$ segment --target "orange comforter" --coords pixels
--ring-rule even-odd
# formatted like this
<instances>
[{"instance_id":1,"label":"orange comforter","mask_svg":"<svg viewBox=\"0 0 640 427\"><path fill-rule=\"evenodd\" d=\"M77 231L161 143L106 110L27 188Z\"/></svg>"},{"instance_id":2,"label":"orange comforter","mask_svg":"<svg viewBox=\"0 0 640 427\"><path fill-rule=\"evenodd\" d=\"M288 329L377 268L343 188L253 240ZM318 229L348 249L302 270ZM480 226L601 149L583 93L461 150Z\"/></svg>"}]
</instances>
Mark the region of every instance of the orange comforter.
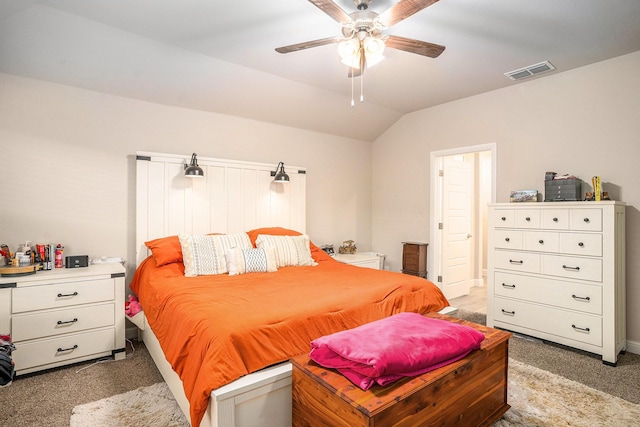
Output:
<instances>
[{"instance_id":1,"label":"orange comforter","mask_svg":"<svg viewBox=\"0 0 640 427\"><path fill-rule=\"evenodd\" d=\"M438 311L449 304L434 283L414 276L357 267L340 263L315 250L313 255L319 265L304 267L286 267L272 273L253 273L235 276L223 275L184 277L183 263L174 263L158 267L151 256L139 266L130 288L138 295L149 324L159 341L167 359L182 380L190 406L191 425L198 426L206 410L211 391L242 376L310 351L310 341L325 335L351 328L401 312L419 312Z\"/></svg>"}]
</instances>

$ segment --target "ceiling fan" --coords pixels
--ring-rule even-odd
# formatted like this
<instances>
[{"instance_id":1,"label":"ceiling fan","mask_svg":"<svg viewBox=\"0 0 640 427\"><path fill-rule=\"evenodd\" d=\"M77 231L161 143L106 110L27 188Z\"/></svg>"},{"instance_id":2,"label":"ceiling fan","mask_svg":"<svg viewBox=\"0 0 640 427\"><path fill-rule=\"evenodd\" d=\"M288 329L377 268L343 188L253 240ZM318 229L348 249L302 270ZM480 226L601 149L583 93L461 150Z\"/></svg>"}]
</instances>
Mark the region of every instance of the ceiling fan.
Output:
<instances>
[{"instance_id":1,"label":"ceiling fan","mask_svg":"<svg viewBox=\"0 0 640 427\"><path fill-rule=\"evenodd\" d=\"M436 59L446 48L440 45L393 35L384 35L383 31L438 1L439 0L401 0L381 14L368 10L370 0L352 0L358 10L348 14L332 0L308 0L340 24L343 37L331 37L279 47L274 50L280 53L288 53L339 42L339 52L343 62L350 66L348 77L356 77L362 74L367 65L373 65L382 59L382 52L385 46Z\"/></svg>"}]
</instances>

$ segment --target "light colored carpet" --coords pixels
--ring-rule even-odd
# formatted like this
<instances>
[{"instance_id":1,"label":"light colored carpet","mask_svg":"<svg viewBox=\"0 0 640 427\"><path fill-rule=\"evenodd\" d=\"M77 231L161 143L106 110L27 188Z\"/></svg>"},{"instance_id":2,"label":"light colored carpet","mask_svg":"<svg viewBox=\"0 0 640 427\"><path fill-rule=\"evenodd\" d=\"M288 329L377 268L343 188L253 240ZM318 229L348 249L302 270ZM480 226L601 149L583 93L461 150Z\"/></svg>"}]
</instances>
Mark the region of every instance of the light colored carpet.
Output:
<instances>
[{"instance_id":1,"label":"light colored carpet","mask_svg":"<svg viewBox=\"0 0 640 427\"><path fill-rule=\"evenodd\" d=\"M640 419L640 406L526 364L510 359L509 366L508 403L512 406L502 419L495 423L493 427L529 426L616 427L637 426ZM165 383L159 383L91 403L77 406L73 410L70 423L71 427L93 426L98 427L180 427L189 426Z\"/></svg>"}]
</instances>

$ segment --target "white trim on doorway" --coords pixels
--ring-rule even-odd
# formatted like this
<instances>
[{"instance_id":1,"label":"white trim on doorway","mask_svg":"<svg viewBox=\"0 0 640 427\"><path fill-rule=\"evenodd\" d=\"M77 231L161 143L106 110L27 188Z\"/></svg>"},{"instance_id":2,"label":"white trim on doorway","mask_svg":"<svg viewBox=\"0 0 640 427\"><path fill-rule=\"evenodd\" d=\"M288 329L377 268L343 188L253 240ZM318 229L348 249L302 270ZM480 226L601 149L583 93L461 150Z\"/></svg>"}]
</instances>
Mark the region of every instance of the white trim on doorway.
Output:
<instances>
[{"instance_id":1,"label":"white trim on doorway","mask_svg":"<svg viewBox=\"0 0 640 427\"><path fill-rule=\"evenodd\" d=\"M438 276L442 275L442 233L438 232L438 223L442 221L442 208L441 185L442 181L439 176L440 166L444 157L450 156L484 152L489 151L491 154L491 180L490 201L495 203L496 197L496 181L497 143L490 143L430 152L430 222L429 226L430 232L430 249L428 252L428 270L430 273L430 279L439 286L442 284L438 282Z\"/></svg>"}]
</instances>

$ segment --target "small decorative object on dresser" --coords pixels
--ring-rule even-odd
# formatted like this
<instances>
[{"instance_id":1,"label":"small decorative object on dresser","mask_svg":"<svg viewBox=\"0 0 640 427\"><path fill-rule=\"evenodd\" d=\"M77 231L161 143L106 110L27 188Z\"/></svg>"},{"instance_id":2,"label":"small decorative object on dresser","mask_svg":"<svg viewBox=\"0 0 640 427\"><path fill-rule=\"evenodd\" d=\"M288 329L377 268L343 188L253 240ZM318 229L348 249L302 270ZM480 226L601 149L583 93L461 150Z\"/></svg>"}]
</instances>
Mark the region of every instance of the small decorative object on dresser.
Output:
<instances>
[{"instance_id":1,"label":"small decorative object on dresser","mask_svg":"<svg viewBox=\"0 0 640 427\"><path fill-rule=\"evenodd\" d=\"M427 279L427 251L428 245L427 243L413 242L403 242L402 273L421 277Z\"/></svg>"},{"instance_id":2,"label":"small decorative object on dresser","mask_svg":"<svg viewBox=\"0 0 640 427\"><path fill-rule=\"evenodd\" d=\"M625 256L625 203L604 201L599 203L585 202L548 203L535 205L489 204L488 226L487 325L522 333L601 355L604 364L616 365L618 354L626 349Z\"/></svg>"},{"instance_id":3,"label":"small decorative object on dresser","mask_svg":"<svg viewBox=\"0 0 640 427\"><path fill-rule=\"evenodd\" d=\"M510 196L510 202L538 202L538 190L517 190L515 191L511 191Z\"/></svg>"},{"instance_id":4,"label":"small decorative object on dresser","mask_svg":"<svg viewBox=\"0 0 640 427\"><path fill-rule=\"evenodd\" d=\"M22 277L0 278L0 333L9 332L16 346L13 356L16 371L19 375L106 356L112 356L117 360L125 358L125 317L124 312L125 290L125 268L120 264L101 264L80 268L60 268Z\"/></svg>"},{"instance_id":5,"label":"small decorative object on dresser","mask_svg":"<svg viewBox=\"0 0 640 427\"><path fill-rule=\"evenodd\" d=\"M342 254L355 254L357 249L357 248L354 241L352 240L348 240L343 242L343 245L339 247L339 253Z\"/></svg>"}]
</instances>

